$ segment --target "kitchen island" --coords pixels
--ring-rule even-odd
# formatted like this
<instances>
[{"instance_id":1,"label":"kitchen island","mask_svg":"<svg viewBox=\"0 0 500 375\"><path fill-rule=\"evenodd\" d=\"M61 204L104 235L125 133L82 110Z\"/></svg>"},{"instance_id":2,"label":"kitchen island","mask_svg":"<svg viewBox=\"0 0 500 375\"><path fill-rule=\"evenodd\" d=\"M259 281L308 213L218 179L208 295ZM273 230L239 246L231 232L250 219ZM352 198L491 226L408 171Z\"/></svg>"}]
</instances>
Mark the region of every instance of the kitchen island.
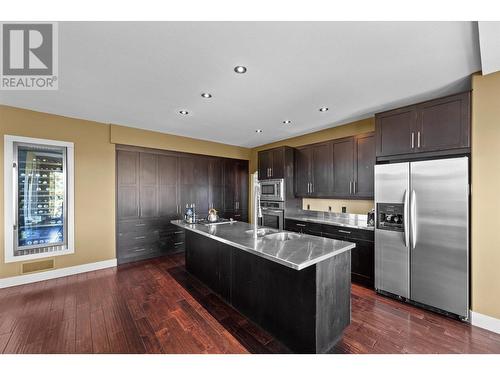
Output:
<instances>
[{"instance_id":1,"label":"kitchen island","mask_svg":"<svg viewBox=\"0 0 500 375\"><path fill-rule=\"evenodd\" d=\"M342 338L343 330L350 324L350 252L356 245L349 242L265 228L261 228L258 239L254 239L251 224L241 222L233 222L221 224L188 224L180 220L171 222L186 231L185 247L186 269L209 287L240 312L265 329L295 352L302 353L326 353Z\"/></svg>"}]
</instances>

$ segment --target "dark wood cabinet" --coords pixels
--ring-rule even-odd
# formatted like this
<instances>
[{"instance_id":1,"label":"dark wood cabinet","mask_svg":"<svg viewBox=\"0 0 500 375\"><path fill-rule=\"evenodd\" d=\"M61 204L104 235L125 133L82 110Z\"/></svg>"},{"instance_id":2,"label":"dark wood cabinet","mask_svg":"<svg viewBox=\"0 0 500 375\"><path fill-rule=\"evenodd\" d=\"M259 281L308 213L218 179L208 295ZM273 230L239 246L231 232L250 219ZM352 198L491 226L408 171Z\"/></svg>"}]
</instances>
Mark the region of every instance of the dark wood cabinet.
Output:
<instances>
[{"instance_id":1,"label":"dark wood cabinet","mask_svg":"<svg viewBox=\"0 0 500 375\"><path fill-rule=\"evenodd\" d=\"M353 193L353 179L355 162L354 161L354 139L351 137L333 141L333 184L332 195L336 197L350 197Z\"/></svg>"},{"instance_id":2,"label":"dark wood cabinet","mask_svg":"<svg viewBox=\"0 0 500 375\"><path fill-rule=\"evenodd\" d=\"M447 97L423 103L417 106L417 151L419 152L466 148L470 147L470 92Z\"/></svg>"},{"instance_id":3,"label":"dark wood cabinet","mask_svg":"<svg viewBox=\"0 0 500 375\"><path fill-rule=\"evenodd\" d=\"M249 182L248 175L248 162L234 159L226 159L224 165L224 206L222 216L226 218L231 218L240 221L248 221L248 186Z\"/></svg>"},{"instance_id":4,"label":"dark wood cabinet","mask_svg":"<svg viewBox=\"0 0 500 375\"><path fill-rule=\"evenodd\" d=\"M178 216L179 212L179 208L177 199L178 193L178 160L175 156L158 155L158 215L161 217L171 217L175 212L175 216Z\"/></svg>"},{"instance_id":5,"label":"dark wood cabinet","mask_svg":"<svg viewBox=\"0 0 500 375\"><path fill-rule=\"evenodd\" d=\"M311 157L310 174L311 178L310 191L310 196L315 197L327 197L331 194L332 186L332 175L333 171L332 164L332 142L325 142L317 144L311 146Z\"/></svg>"},{"instance_id":6,"label":"dark wood cabinet","mask_svg":"<svg viewBox=\"0 0 500 375\"><path fill-rule=\"evenodd\" d=\"M359 198L368 198L373 199L374 195L374 177L375 155L375 138L374 133L367 133L354 137L354 159L355 163L354 168L353 195Z\"/></svg>"},{"instance_id":7,"label":"dark wood cabinet","mask_svg":"<svg viewBox=\"0 0 500 375\"><path fill-rule=\"evenodd\" d=\"M470 92L465 92L385 112L376 114L376 155L379 160L409 159L418 157L437 156L466 153L470 152Z\"/></svg>"},{"instance_id":8,"label":"dark wood cabinet","mask_svg":"<svg viewBox=\"0 0 500 375\"><path fill-rule=\"evenodd\" d=\"M360 135L338 139L326 142L298 147L295 151L295 196L300 197L359 199L372 199L374 194L373 184L375 159L375 146L374 133L366 133Z\"/></svg>"},{"instance_id":9,"label":"dark wood cabinet","mask_svg":"<svg viewBox=\"0 0 500 375\"><path fill-rule=\"evenodd\" d=\"M356 248L351 251L351 276L353 281L364 285L373 288L374 284L374 231L347 227L309 222L304 222L299 220L285 219L285 230L320 236L328 238L352 242L356 244Z\"/></svg>"},{"instance_id":10,"label":"dark wood cabinet","mask_svg":"<svg viewBox=\"0 0 500 375\"><path fill-rule=\"evenodd\" d=\"M118 220L133 219L139 219L139 154L135 152L123 151L118 151L117 154L117 216Z\"/></svg>"},{"instance_id":11,"label":"dark wood cabinet","mask_svg":"<svg viewBox=\"0 0 500 375\"><path fill-rule=\"evenodd\" d=\"M224 173L224 163L223 159L213 159L209 160L209 174L208 178L209 182L209 208L215 208L218 212L222 212L224 205L224 181L223 177Z\"/></svg>"},{"instance_id":12,"label":"dark wood cabinet","mask_svg":"<svg viewBox=\"0 0 500 375\"><path fill-rule=\"evenodd\" d=\"M376 156L388 156L412 153L415 146L416 112L416 106L408 106L376 115L376 129L377 145Z\"/></svg>"},{"instance_id":13,"label":"dark wood cabinet","mask_svg":"<svg viewBox=\"0 0 500 375\"><path fill-rule=\"evenodd\" d=\"M248 161L141 148L130 146L117 146L116 162L117 172L117 257L120 264L184 250L184 232L171 224L170 220L182 218L186 204L195 204L199 217L207 215L210 206L218 210L220 216L243 221L248 221ZM225 213L226 206L231 208Z\"/></svg>"},{"instance_id":14,"label":"dark wood cabinet","mask_svg":"<svg viewBox=\"0 0 500 375\"><path fill-rule=\"evenodd\" d=\"M180 174L180 188L181 192L180 197L180 205L183 211L187 203L188 205L195 204L197 212L204 214L208 212L209 204L209 176L209 161L207 157L197 156L179 156Z\"/></svg>"},{"instance_id":15,"label":"dark wood cabinet","mask_svg":"<svg viewBox=\"0 0 500 375\"><path fill-rule=\"evenodd\" d=\"M299 197L305 197L309 196L310 192L311 170L310 171L311 159L311 147L300 147L295 150L295 195Z\"/></svg>"},{"instance_id":16,"label":"dark wood cabinet","mask_svg":"<svg viewBox=\"0 0 500 375\"><path fill-rule=\"evenodd\" d=\"M140 183L139 194L140 199L139 208L141 218L153 218L158 216L158 211L157 170L157 163L158 159L157 155L146 153L139 153L139 172L140 176L139 179Z\"/></svg>"},{"instance_id":17,"label":"dark wood cabinet","mask_svg":"<svg viewBox=\"0 0 500 375\"><path fill-rule=\"evenodd\" d=\"M271 149L258 152L258 172L259 180L275 179L279 179L284 178L285 172L285 157L286 147L279 147L277 148Z\"/></svg>"},{"instance_id":18,"label":"dark wood cabinet","mask_svg":"<svg viewBox=\"0 0 500 375\"><path fill-rule=\"evenodd\" d=\"M297 148L295 156L295 186L296 196L307 197L327 197L331 195L332 183L332 146L331 142L324 142L322 143L309 145Z\"/></svg>"},{"instance_id":19,"label":"dark wood cabinet","mask_svg":"<svg viewBox=\"0 0 500 375\"><path fill-rule=\"evenodd\" d=\"M258 152L258 176L259 180L269 179L270 177L270 170L272 163L272 154L270 151L266 150L267 151L262 151Z\"/></svg>"}]
</instances>

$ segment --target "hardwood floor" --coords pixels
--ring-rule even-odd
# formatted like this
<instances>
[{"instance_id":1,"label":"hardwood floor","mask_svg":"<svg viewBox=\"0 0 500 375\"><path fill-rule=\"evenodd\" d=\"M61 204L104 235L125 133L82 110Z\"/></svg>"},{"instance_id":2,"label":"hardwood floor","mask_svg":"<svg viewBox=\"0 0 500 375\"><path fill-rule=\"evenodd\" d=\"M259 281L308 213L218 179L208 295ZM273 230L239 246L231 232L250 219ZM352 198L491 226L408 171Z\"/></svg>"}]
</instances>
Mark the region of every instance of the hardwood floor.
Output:
<instances>
[{"instance_id":1,"label":"hardwood floor","mask_svg":"<svg viewBox=\"0 0 500 375\"><path fill-rule=\"evenodd\" d=\"M200 282L185 271L183 255L180 254L98 271L0 290L0 353L291 353L288 349L263 330L227 305ZM343 338L334 349L334 353L500 353L500 335L478 328L380 296L360 286L352 285L352 323L346 330Z\"/></svg>"}]
</instances>

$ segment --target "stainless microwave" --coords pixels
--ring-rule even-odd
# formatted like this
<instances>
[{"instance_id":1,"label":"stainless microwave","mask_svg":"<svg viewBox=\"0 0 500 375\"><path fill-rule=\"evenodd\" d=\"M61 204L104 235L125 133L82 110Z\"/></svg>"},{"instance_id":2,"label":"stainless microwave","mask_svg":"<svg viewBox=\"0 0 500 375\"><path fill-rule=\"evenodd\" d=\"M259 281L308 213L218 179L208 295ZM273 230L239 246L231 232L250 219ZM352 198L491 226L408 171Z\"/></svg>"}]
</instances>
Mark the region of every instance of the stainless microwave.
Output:
<instances>
[{"instance_id":1,"label":"stainless microwave","mask_svg":"<svg viewBox=\"0 0 500 375\"><path fill-rule=\"evenodd\" d=\"M285 196L284 179L274 179L272 180L264 180L260 181L261 189L261 200L274 201L285 201Z\"/></svg>"}]
</instances>

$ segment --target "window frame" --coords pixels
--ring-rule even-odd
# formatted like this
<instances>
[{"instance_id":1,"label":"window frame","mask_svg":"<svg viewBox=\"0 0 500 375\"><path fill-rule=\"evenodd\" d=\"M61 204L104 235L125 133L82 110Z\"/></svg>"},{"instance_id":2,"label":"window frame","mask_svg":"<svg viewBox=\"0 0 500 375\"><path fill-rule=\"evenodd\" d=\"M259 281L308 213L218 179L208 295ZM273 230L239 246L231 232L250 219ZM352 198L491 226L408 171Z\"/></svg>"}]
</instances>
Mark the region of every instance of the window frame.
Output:
<instances>
[{"instance_id":1,"label":"window frame","mask_svg":"<svg viewBox=\"0 0 500 375\"><path fill-rule=\"evenodd\" d=\"M74 242L74 145L72 142L8 135L4 135L4 242L4 259L5 263L17 262L43 258L47 258L75 253ZM66 212L66 224L67 242L65 248L62 250L43 253L14 256L15 247L14 231L13 228L16 221L14 217L17 203L15 199L16 193L14 190L16 185L13 166L15 156L14 147L15 143L21 143L45 146L61 147L66 149L66 203L67 207Z\"/></svg>"}]
</instances>

